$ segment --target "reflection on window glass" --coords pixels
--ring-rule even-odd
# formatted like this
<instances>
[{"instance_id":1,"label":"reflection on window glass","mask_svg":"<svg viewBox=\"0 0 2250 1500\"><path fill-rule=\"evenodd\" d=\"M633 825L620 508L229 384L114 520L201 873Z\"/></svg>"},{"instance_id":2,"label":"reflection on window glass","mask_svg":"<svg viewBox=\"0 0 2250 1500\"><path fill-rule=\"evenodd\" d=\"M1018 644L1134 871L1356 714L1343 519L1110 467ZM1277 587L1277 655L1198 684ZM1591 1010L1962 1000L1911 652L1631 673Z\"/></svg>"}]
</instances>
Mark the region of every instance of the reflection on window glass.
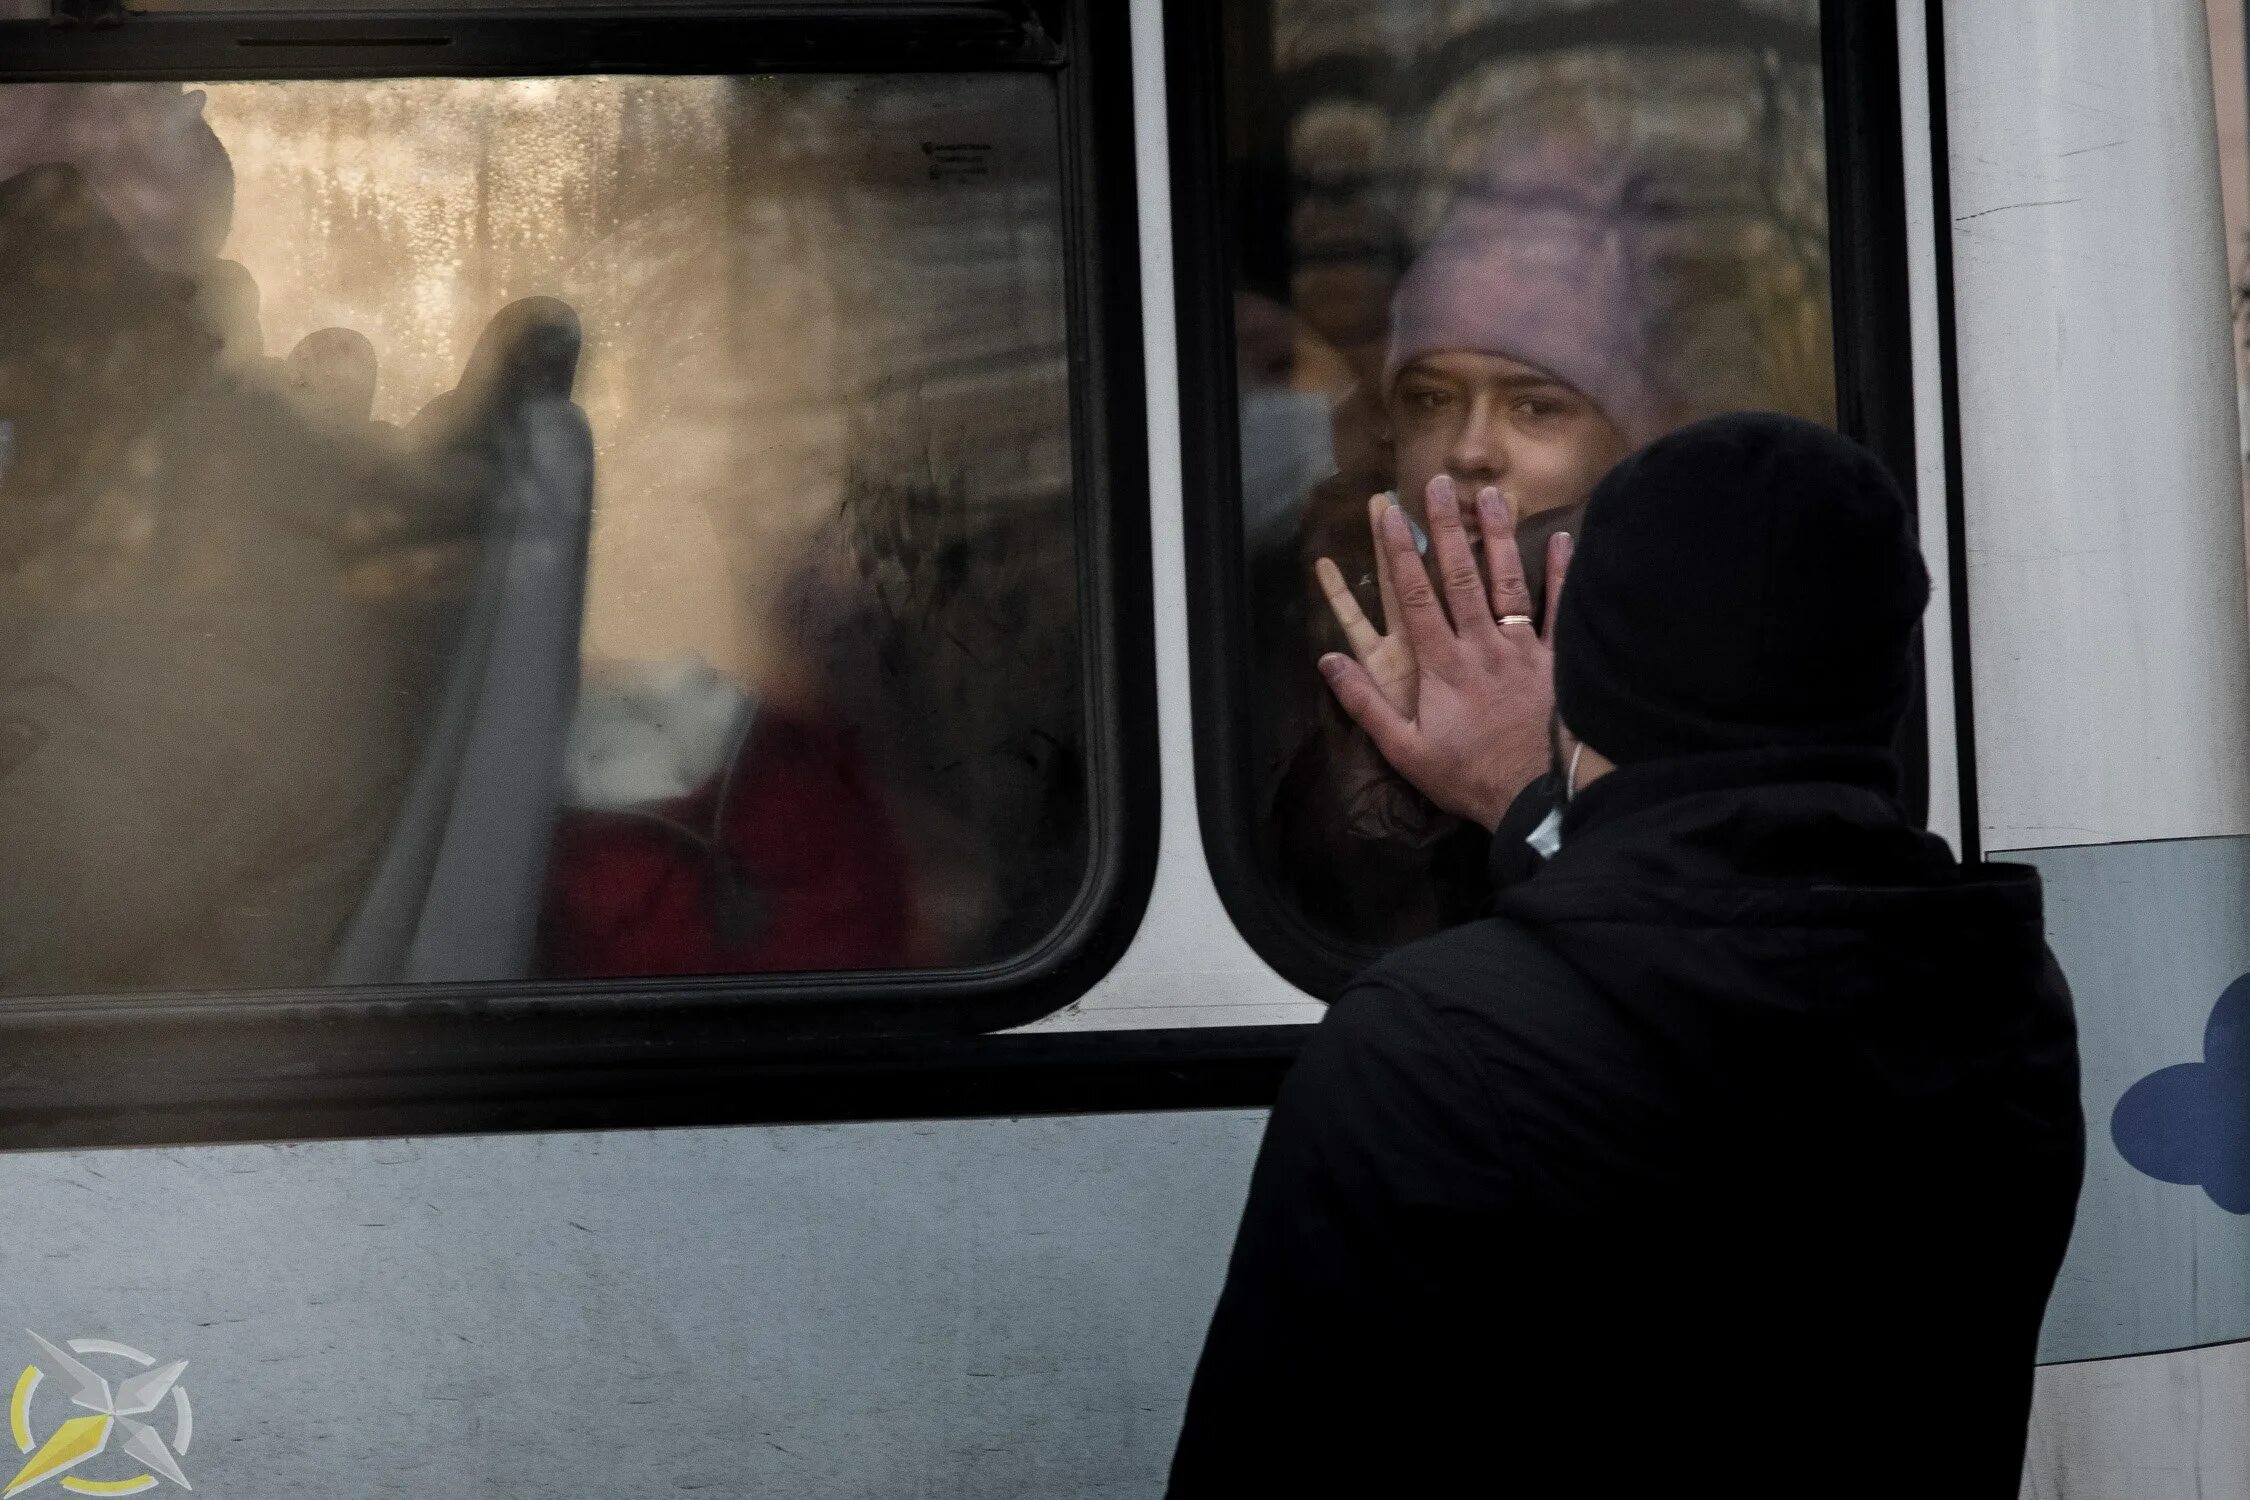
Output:
<instances>
[{"instance_id":1,"label":"reflection on window glass","mask_svg":"<svg viewBox=\"0 0 2250 1500\"><path fill-rule=\"evenodd\" d=\"M0 991L37 992L949 966L1008 958L1042 939L1074 899L1089 862L1057 144L1051 83L1028 75L886 78L607 78L0 87Z\"/></svg>"},{"instance_id":2,"label":"reflection on window glass","mask_svg":"<svg viewBox=\"0 0 2250 1500\"><path fill-rule=\"evenodd\" d=\"M1426 483L1440 473L1507 496L1538 591L1546 536L1572 526L1591 487L1626 452L1683 423L1727 409L1771 408L1832 422L1834 402L1817 4L1784 0L1698 8L1712 34L1685 27L1664 0L1586 6L1567 0L1272 0L1266 29L1234 38L1229 110L1239 202L1235 309L1245 537L1255 629L1252 718L1262 862L1270 878L1319 929L1352 942L1394 943L1479 915L1489 899L1488 834L1441 813L1395 775L1333 704L1312 665L1322 651L1346 649L1312 572L1316 558L1334 558L1371 619L1382 621L1369 532L1370 497L1394 493L1419 526Z\"/></svg>"}]
</instances>

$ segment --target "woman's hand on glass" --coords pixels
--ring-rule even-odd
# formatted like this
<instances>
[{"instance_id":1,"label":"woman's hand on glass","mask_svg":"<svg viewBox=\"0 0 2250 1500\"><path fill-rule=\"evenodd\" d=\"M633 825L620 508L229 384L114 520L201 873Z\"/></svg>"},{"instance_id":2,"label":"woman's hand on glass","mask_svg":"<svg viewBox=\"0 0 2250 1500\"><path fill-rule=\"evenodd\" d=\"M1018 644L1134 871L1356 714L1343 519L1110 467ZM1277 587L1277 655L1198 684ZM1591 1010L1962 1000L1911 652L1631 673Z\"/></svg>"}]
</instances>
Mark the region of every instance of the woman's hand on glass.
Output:
<instances>
[{"instance_id":1,"label":"woman's hand on glass","mask_svg":"<svg viewBox=\"0 0 2250 1500\"><path fill-rule=\"evenodd\" d=\"M1530 598L1510 516L1496 489L1488 487L1476 499L1487 564L1481 571L1464 529L1454 483L1441 475L1429 491L1430 538L1440 581L1432 583L1404 514L1387 505L1376 513L1377 555L1386 585L1384 603L1391 632L1374 640L1403 647L1414 685L1402 695L1382 685L1359 642L1374 635L1370 626L1351 638L1358 661L1330 652L1319 664L1342 706L1397 771L1441 808L1490 828L1496 827L1517 794L1547 768L1553 693L1552 649L1532 626ZM1546 605L1550 633L1567 571L1571 539L1560 532L1549 540Z\"/></svg>"},{"instance_id":2,"label":"woman's hand on glass","mask_svg":"<svg viewBox=\"0 0 2250 1500\"><path fill-rule=\"evenodd\" d=\"M1388 633L1380 632L1366 616L1336 562L1324 556L1315 563L1316 577L1352 652L1386 702L1401 715L1412 718L1416 705L1417 673L1412 645L1404 630L1390 556L1383 539L1383 516L1396 505L1390 495L1378 493L1368 501L1368 519L1381 606Z\"/></svg>"}]
</instances>

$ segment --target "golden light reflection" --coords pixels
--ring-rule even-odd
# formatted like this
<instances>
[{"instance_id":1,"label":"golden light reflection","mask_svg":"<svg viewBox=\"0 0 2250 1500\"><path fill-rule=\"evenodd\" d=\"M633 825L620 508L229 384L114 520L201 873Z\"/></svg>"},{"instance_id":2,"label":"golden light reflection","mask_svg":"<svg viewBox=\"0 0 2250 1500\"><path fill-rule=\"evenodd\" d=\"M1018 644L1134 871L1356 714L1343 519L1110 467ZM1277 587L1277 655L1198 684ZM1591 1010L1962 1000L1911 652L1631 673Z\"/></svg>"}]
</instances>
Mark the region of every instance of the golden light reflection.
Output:
<instances>
[{"instance_id":1,"label":"golden light reflection","mask_svg":"<svg viewBox=\"0 0 2250 1500\"><path fill-rule=\"evenodd\" d=\"M246 268L258 291L256 356L276 361L318 329L364 333L378 353L375 417L400 424L453 385L487 318L518 297L558 295L578 310L586 333L577 392L596 433L598 490L585 641L588 657L663 658L692 650L746 683L787 676L765 605L813 530L836 510L847 477L875 465L954 473L972 494L993 502L1067 484L1067 421L1052 131L1042 83L1016 80L590 78L247 83L208 86L207 118L234 162L236 208L225 255ZM967 168L934 171L932 145L971 148Z\"/></svg>"}]
</instances>

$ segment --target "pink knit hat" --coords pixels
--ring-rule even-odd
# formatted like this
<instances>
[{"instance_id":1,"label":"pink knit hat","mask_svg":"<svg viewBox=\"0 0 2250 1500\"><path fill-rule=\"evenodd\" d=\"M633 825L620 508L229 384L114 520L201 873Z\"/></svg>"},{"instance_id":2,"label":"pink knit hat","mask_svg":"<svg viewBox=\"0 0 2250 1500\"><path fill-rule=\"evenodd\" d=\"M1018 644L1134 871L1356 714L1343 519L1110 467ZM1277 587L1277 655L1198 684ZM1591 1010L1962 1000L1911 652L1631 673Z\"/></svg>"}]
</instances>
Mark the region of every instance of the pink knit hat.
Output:
<instances>
[{"instance_id":1,"label":"pink knit hat","mask_svg":"<svg viewBox=\"0 0 2250 1500\"><path fill-rule=\"evenodd\" d=\"M1671 403L1661 392L1649 342L1651 314L1647 269L1655 235L1632 201L1637 175L1625 153L1601 153L1579 140L1551 135L1524 150L1491 151L1466 183L1435 236L1403 277L1394 295L1384 389L1416 358L1446 350L1503 355L1551 373L1598 404L1633 447L1649 441L1674 425Z\"/></svg>"}]
</instances>

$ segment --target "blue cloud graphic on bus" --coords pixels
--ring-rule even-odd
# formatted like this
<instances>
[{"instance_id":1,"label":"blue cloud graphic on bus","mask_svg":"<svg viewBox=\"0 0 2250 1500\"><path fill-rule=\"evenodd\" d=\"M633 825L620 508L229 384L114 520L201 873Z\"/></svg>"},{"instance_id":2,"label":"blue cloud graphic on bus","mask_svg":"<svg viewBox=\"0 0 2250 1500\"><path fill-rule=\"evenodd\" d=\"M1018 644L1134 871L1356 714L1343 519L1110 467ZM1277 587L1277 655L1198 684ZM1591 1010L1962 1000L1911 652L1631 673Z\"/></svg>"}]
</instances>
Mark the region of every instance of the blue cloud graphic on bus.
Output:
<instances>
[{"instance_id":1,"label":"blue cloud graphic on bus","mask_svg":"<svg viewBox=\"0 0 2250 1500\"><path fill-rule=\"evenodd\" d=\"M2214 1006L2205 1030L2204 1061L2165 1067L2136 1082L2121 1098L2110 1120L2112 1138L2125 1160L2143 1173L2166 1182L2201 1186L2215 1204L2233 1214L2250 1214L2250 974L2230 983Z\"/></svg>"}]
</instances>

